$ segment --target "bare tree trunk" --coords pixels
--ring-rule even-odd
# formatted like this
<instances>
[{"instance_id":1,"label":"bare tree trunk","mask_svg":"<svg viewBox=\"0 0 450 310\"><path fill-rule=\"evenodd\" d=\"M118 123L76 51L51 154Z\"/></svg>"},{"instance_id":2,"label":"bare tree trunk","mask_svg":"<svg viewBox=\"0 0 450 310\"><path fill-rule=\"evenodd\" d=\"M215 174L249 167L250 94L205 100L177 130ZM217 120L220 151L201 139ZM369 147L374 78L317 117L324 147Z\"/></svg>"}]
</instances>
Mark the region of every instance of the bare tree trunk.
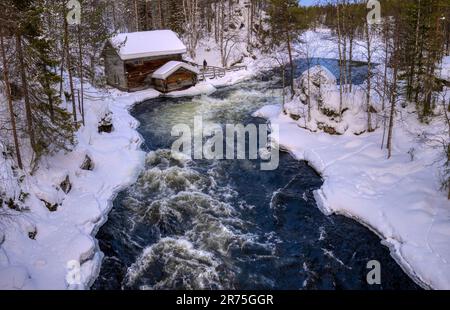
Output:
<instances>
[{"instance_id":1,"label":"bare tree trunk","mask_svg":"<svg viewBox=\"0 0 450 310\"><path fill-rule=\"evenodd\" d=\"M145 30L150 30L152 28L151 25L150 21L151 7L151 2L149 1L145 1Z\"/></svg>"},{"instance_id":2,"label":"bare tree trunk","mask_svg":"<svg viewBox=\"0 0 450 310\"><path fill-rule=\"evenodd\" d=\"M64 79L63 75L64 71L65 55L64 40L64 38L61 38L61 49L62 51L60 69L60 78L59 93L59 97L61 97L63 92L63 83Z\"/></svg>"},{"instance_id":3,"label":"bare tree trunk","mask_svg":"<svg viewBox=\"0 0 450 310\"><path fill-rule=\"evenodd\" d=\"M346 9L346 5L345 0L343 4L341 23L342 23L341 37L342 39L343 49L342 53L343 61L344 81L343 89L346 94L348 91L348 78L347 67L348 69L347 62L347 40Z\"/></svg>"},{"instance_id":4,"label":"bare tree trunk","mask_svg":"<svg viewBox=\"0 0 450 310\"><path fill-rule=\"evenodd\" d=\"M22 46L21 35L16 33L16 46L19 62L19 67L21 78L22 86L24 93L25 108L26 112L26 116L28 131L29 136L31 145L34 151L36 151L35 135L33 125L31 105L29 97L28 84L25 67Z\"/></svg>"},{"instance_id":5,"label":"bare tree trunk","mask_svg":"<svg viewBox=\"0 0 450 310\"><path fill-rule=\"evenodd\" d=\"M226 67L225 66L225 61L224 56L225 58L224 43L224 33L225 13L224 0L221 0L221 4L220 9L221 10L220 17L220 35L219 33L220 41L221 54L222 62L222 66Z\"/></svg>"},{"instance_id":6,"label":"bare tree trunk","mask_svg":"<svg viewBox=\"0 0 450 310\"><path fill-rule=\"evenodd\" d=\"M392 150L393 130L395 113L396 97L396 92L395 88L397 87L395 85L397 80L394 76L394 80L393 93L391 96L391 105L389 122L388 133L387 145L388 153L388 159L391 158L392 154ZM395 76L397 74L397 70L395 68L394 72Z\"/></svg>"},{"instance_id":7,"label":"bare tree trunk","mask_svg":"<svg viewBox=\"0 0 450 310\"><path fill-rule=\"evenodd\" d=\"M446 105L446 98L444 94L443 103L443 110L448 132L448 136L449 142L450 140L450 114L449 116L450 108L450 99ZM448 170L450 167L450 142L446 143L448 144L446 146L444 140L444 145L445 151L447 155L447 160L446 164ZM448 189L448 198L450 201L450 174L447 174L447 180L445 181Z\"/></svg>"},{"instance_id":8,"label":"bare tree trunk","mask_svg":"<svg viewBox=\"0 0 450 310\"><path fill-rule=\"evenodd\" d=\"M417 86L418 81L417 80L415 70L416 69L415 64L416 66L415 60L417 59L419 51L419 33L420 29L421 9L421 0L418 0L418 10L417 15L416 32L414 50L414 57L412 60L411 73L411 77L410 75L411 82L410 86L412 87L413 91ZM415 100L415 101L417 105L417 96ZM421 62L420 56L419 58L419 62ZM409 97L408 95L408 99L411 99L410 95ZM418 69L419 69L420 72L420 66Z\"/></svg>"},{"instance_id":9,"label":"bare tree trunk","mask_svg":"<svg viewBox=\"0 0 450 310\"><path fill-rule=\"evenodd\" d=\"M113 29L114 31L118 30L116 28L116 16L115 3L113 0L111 3L112 7L112 11L113 25Z\"/></svg>"},{"instance_id":10,"label":"bare tree trunk","mask_svg":"<svg viewBox=\"0 0 450 310\"><path fill-rule=\"evenodd\" d=\"M218 18L219 14L219 7L217 3L218 2L214 2L214 34L215 42L218 43L219 43L219 30L218 28L219 22Z\"/></svg>"},{"instance_id":11,"label":"bare tree trunk","mask_svg":"<svg viewBox=\"0 0 450 310\"><path fill-rule=\"evenodd\" d=\"M340 15L339 2L337 5L337 20L338 26L337 24L338 32L338 43L339 63L340 70L339 85L340 98L339 107L339 111L340 119L342 119L343 96L343 66L343 61L341 45L342 36L341 34Z\"/></svg>"},{"instance_id":12,"label":"bare tree trunk","mask_svg":"<svg viewBox=\"0 0 450 310\"><path fill-rule=\"evenodd\" d=\"M54 101L52 96L51 93L47 93L47 98L49 106L50 118L53 122L54 120ZM44 80L45 86L47 89L51 89L51 84L47 76L45 74L44 76ZM42 65L43 73L46 70L45 65Z\"/></svg>"},{"instance_id":13,"label":"bare tree trunk","mask_svg":"<svg viewBox=\"0 0 450 310\"><path fill-rule=\"evenodd\" d=\"M310 88L311 90L310 80L310 76L311 62L309 56L309 52L307 52L307 64L308 72L307 70L308 88L308 122L312 121L311 120L311 93Z\"/></svg>"},{"instance_id":14,"label":"bare tree trunk","mask_svg":"<svg viewBox=\"0 0 450 310\"><path fill-rule=\"evenodd\" d=\"M65 47L66 57L67 69L69 77L70 90L71 94L70 93L70 98L72 102L72 110L74 122L74 128L77 129L77 111L76 107L73 81L72 72L72 68L70 55L69 42L68 24L66 19L64 19L64 37Z\"/></svg>"},{"instance_id":15,"label":"bare tree trunk","mask_svg":"<svg viewBox=\"0 0 450 310\"><path fill-rule=\"evenodd\" d=\"M248 19L247 38L247 48L250 52L252 48L251 44L252 38L253 20L253 13L254 1L252 0L250 1L250 5L248 9Z\"/></svg>"},{"instance_id":16,"label":"bare tree trunk","mask_svg":"<svg viewBox=\"0 0 450 310\"><path fill-rule=\"evenodd\" d=\"M77 34L78 43L79 61L79 65L80 85L81 94L80 103L80 114L81 112L83 126L85 125L84 106L84 83L83 78L84 80L83 61L82 45L81 38L81 27L82 26L78 25ZM79 96L80 98L80 93Z\"/></svg>"},{"instance_id":17,"label":"bare tree trunk","mask_svg":"<svg viewBox=\"0 0 450 310\"><path fill-rule=\"evenodd\" d=\"M385 40L385 53L384 66L383 87L382 102L383 124L383 135L382 139L381 148L382 150L384 147L386 131L387 115L387 114L385 106L388 80L387 82L387 73L389 58L389 53L388 55L389 47L389 26L386 21L386 25L384 30Z\"/></svg>"},{"instance_id":18,"label":"bare tree trunk","mask_svg":"<svg viewBox=\"0 0 450 310\"><path fill-rule=\"evenodd\" d=\"M161 0L158 0L158 11L159 15L160 29L163 29L165 27L163 11L162 10L162 5Z\"/></svg>"},{"instance_id":19,"label":"bare tree trunk","mask_svg":"<svg viewBox=\"0 0 450 310\"><path fill-rule=\"evenodd\" d=\"M371 61L372 57L371 52L372 54L371 47L370 26L367 22L366 25L366 31L367 53L368 66L367 83L366 103L367 107L367 119L368 125L367 123L368 132L372 132L373 131L372 124L371 108L372 109L370 102L371 98L371 80L372 76L371 69L372 71L371 65Z\"/></svg>"},{"instance_id":20,"label":"bare tree trunk","mask_svg":"<svg viewBox=\"0 0 450 310\"><path fill-rule=\"evenodd\" d=\"M394 44L394 61L393 68L394 66L393 78L393 82L391 86L390 96L391 106L389 123L388 136L387 146L388 150L388 160L392 155L392 150L393 130L395 114L395 109L397 98L397 84L399 61L399 46L398 48L399 42L399 31L400 30L396 29L396 36Z\"/></svg>"},{"instance_id":21,"label":"bare tree trunk","mask_svg":"<svg viewBox=\"0 0 450 310\"><path fill-rule=\"evenodd\" d=\"M343 89L344 93L347 93L348 91L348 80L347 82L348 77L347 68L348 68L347 61L347 39L344 32L343 36L342 34L342 39L343 49L342 53L343 61L342 59L343 66L342 64L343 72L343 78L344 82Z\"/></svg>"},{"instance_id":22,"label":"bare tree trunk","mask_svg":"<svg viewBox=\"0 0 450 310\"><path fill-rule=\"evenodd\" d=\"M11 95L11 91L9 79L8 65L7 62L5 49L4 44L4 40L3 33L1 30L0 35L0 40L1 54L3 62L3 76L6 89L5 89L8 102L8 106L10 115L10 119L12 128L14 142L17 162L20 169L23 169L23 165L21 157L20 149L17 132L15 116L13 108L13 103Z\"/></svg>"},{"instance_id":23,"label":"bare tree trunk","mask_svg":"<svg viewBox=\"0 0 450 310\"><path fill-rule=\"evenodd\" d=\"M137 1L139 0L134 0L134 5L135 21L135 25L136 31L139 31L139 18L138 9L138 5Z\"/></svg>"},{"instance_id":24,"label":"bare tree trunk","mask_svg":"<svg viewBox=\"0 0 450 310\"><path fill-rule=\"evenodd\" d=\"M286 101L285 86L286 81L285 76L286 69L284 63L282 66L282 110L284 114L286 114L285 105Z\"/></svg>"},{"instance_id":25,"label":"bare tree trunk","mask_svg":"<svg viewBox=\"0 0 450 310\"><path fill-rule=\"evenodd\" d=\"M293 98L295 94L294 83L294 65L292 53L291 42L290 34L288 29L286 29L286 36L288 52L290 65L290 72L291 72L290 76L291 92L291 99Z\"/></svg>"},{"instance_id":26,"label":"bare tree trunk","mask_svg":"<svg viewBox=\"0 0 450 310\"><path fill-rule=\"evenodd\" d=\"M352 79L352 67L353 55L353 51L354 35L352 34L350 35L349 44L349 63L348 72L349 88L349 92L351 93L353 88Z\"/></svg>"},{"instance_id":27,"label":"bare tree trunk","mask_svg":"<svg viewBox=\"0 0 450 310\"><path fill-rule=\"evenodd\" d=\"M187 29L188 43L188 47L191 58L196 58L196 49L198 42L199 35L198 33L199 29L198 24L198 0L183 0L182 4L185 24Z\"/></svg>"},{"instance_id":28,"label":"bare tree trunk","mask_svg":"<svg viewBox=\"0 0 450 310\"><path fill-rule=\"evenodd\" d=\"M206 13L207 31L209 35L210 35L212 31L212 11L211 4L208 3L206 6Z\"/></svg>"},{"instance_id":29,"label":"bare tree trunk","mask_svg":"<svg viewBox=\"0 0 450 310\"><path fill-rule=\"evenodd\" d=\"M385 103L387 88L387 74L389 58L389 53L388 55L389 49L389 28L388 28L386 29L385 30L385 53L384 58L385 56L384 63L384 67L383 84L383 88L382 105L382 109L384 112L385 108Z\"/></svg>"}]
</instances>

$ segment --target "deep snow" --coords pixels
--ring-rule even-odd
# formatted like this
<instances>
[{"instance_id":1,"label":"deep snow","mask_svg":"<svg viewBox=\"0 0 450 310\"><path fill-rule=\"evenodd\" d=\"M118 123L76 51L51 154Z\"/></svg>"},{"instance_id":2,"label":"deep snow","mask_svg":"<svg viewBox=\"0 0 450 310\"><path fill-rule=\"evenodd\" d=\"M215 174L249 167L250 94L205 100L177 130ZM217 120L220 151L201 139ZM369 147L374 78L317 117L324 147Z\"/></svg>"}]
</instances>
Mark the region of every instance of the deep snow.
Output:
<instances>
[{"instance_id":1,"label":"deep snow","mask_svg":"<svg viewBox=\"0 0 450 310\"><path fill-rule=\"evenodd\" d=\"M113 46L118 49L118 53L121 59L124 60L146 57L152 57L164 55L181 54L186 53L186 47L178 37L177 34L170 30L155 30L151 31L146 31L127 33L121 33L114 36L110 41Z\"/></svg>"},{"instance_id":2,"label":"deep snow","mask_svg":"<svg viewBox=\"0 0 450 310\"><path fill-rule=\"evenodd\" d=\"M121 189L134 182L138 175L139 169L144 160L145 153L140 150L141 138L134 129L138 126L138 122L129 115L128 110L135 102L150 98L156 97L160 94L153 90L149 90L131 94L124 94L114 90L110 93L99 93L91 87L85 91L91 95L102 96L102 101L86 100L86 126L77 133L77 145L73 151L66 153L62 152L42 161L36 175L25 177L24 186L30 196L26 203L31 209L5 224L5 240L0 249L0 289L64 289L68 287L66 276L71 267L68 262L79 262L81 266L81 284L73 288L88 288L100 268L101 254L98 250L94 237L97 230L106 220L116 193ZM114 131L109 134L97 132L98 120L108 111L112 112ZM68 174L73 187L71 191L66 195L57 187ZM79 169L87 153L94 162L93 172ZM60 204L56 212L50 212L40 199ZM28 237L29 231L36 231L35 241Z\"/></svg>"},{"instance_id":3,"label":"deep snow","mask_svg":"<svg viewBox=\"0 0 450 310\"><path fill-rule=\"evenodd\" d=\"M165 79L177 70L181 68L187 69L188 70L197 74L199 74L199 70L196 68L184 62L176 61L170 61L155 71L152 76L154 78L161 79Z\"/></svg>"},{"instance_id":4,"label":"deep snow","mask_svg":"<svg viewBox=\"0 0 450 310\"><path fill-rule=\"evenodd\" d=\"M372 229L383 239L382 243L390 248L392 255L407 273L422 286L437 289L450 289L450 204L444 192L440 191L439 158L440 150L416 141L416 137L410 130L411 128L427 130L428 126L422 128L412 117L395 125L394 152L392 159L386 159L386 150L381 150L382 130L362 135L346 134L339 136L332 136L322 132L315 133L299 127L297 122L280 112L280 106L266 106L254 114L266 118L273 124L279 126L279 145L300 160L306 160L325 179L322 188L315 192L315 197L320 208L327 214L336 213L351 217ZM414 159L408 154L414 148Z\"/></svg>"}]
</instances>

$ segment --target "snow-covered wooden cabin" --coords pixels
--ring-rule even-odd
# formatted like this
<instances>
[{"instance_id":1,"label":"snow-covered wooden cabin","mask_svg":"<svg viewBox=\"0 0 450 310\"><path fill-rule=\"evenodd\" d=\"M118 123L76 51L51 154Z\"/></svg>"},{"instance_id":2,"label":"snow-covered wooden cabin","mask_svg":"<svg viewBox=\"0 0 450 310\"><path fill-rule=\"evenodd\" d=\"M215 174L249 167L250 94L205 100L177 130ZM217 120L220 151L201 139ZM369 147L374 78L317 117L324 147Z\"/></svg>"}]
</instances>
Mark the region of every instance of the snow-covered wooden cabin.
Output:
<instances>
[{"instance_id":1,"label":"snow-covered wooden cabin","mask_svg":"<svg viewBox=\"0 0 450 310\"><path fill-rule=\"evenodd\" d=\"M105 61L105 71L107 82L110 85L124 91L135 91L149 88L152 84L152 76L155 71L172 61L182 62L182 55L187 51L186 47L172 30L158 30L151 31L127 33L123 33L113 36L106 44L103 53ZM176 73L176 79L189 79L189 84L192 77L186 74L180 74ZM183 81L179 84L182 89L188 82ZM170 82L171 90L177 89L171 81Z\"/></svg>"},{"instance_id":2,"label":"snow-covered wooden cabin","mask_svg":"<svg viewBox=\"0 0 450 310\"><path fill-rule=\"evenodd\" d=\"M196 84L198 80L198 76L199 72L198 69L186 63L178 61L170 61L161 67L152 74L152 81L155 88L156 89L164 93L176 90L187 88L192 86Z\"/></svg>"}]
</instances>

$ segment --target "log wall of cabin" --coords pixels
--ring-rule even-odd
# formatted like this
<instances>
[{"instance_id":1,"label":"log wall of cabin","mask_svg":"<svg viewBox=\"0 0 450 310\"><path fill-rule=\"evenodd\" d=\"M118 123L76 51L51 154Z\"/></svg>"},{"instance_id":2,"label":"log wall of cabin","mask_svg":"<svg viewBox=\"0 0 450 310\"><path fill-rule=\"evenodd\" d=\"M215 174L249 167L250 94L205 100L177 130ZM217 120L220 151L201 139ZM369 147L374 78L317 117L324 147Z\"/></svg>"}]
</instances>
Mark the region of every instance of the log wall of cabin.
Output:
<instances>
[{"instance_id":1,"label":"log wall of cabin","mask_svg":"<svg viewBox=\"0 0 450 310\"><path fill-rule=\"evenodd\" d=\"M125 61L125 72L127 80L127 88L130 90L135 90L147 88L151 83L151 76L155 71L168 62L173 60L176 61L182 61L182 54L174 55L156 57L139 59L135 60L129 60Z\"/></svg>"},{"instance_id":2,"label":"log wall of cabin","mask_svg":"<svg viewBox=\"0 0 450 310\"><path fill-rule=\"evenodd\" d=\"M166 80L154 79L153 83L156 89L165 92L169 92L171 91L184 89L192 86L197 83L197 74L183 68L181 68L169 76Z\"/></svg>"},{"instance_id":3,"label":"log wall of cabin","mask_svg":"<svg viewBox=\"0 0 450 310\"><path fill-rule=\"evenodd\" d=\"M124 62L122 61L113 47L109 45L107 45L104 51L106 81L107 81L108 85L118 88L122 90L127 90L127 83L125 75Z\"/></svg>"}]
</instances>

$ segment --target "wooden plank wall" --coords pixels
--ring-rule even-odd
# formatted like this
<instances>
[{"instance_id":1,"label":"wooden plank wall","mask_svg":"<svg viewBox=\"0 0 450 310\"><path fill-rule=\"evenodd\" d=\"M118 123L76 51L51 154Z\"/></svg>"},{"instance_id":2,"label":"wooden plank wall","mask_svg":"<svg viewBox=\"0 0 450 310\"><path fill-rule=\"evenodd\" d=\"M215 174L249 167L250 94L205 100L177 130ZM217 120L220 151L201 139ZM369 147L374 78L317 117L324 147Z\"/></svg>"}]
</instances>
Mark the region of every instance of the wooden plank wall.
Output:
<instances>
[{"instance_id":1,"label":"wooden plank wall","mask_svg":"<svg viewBox=\"0 0 450 310\"><path fill-rule=\"evenodd\" d=\"M161 91L165 92L184 89L194 85L197 83L197 75L190 71L183 68L180 68L165 80L154 79L155 88Z\"/></svg>"},{"instance_id":2,"label":"wooden plank wall","mask_svg":"<svg viewBox=\"0 0 450 310\"><path fill-rule=\"evenodd\" d=\"M143 60L141 65L136 65L132 60L125 62L125 71L127 75L128 85L129 90L145 88L149 86L150 78L147 79L148 76L152 74L159 68L168 62L173 60L178 61L182 60L182 55L171 55L164 57L160 57L152 59Z\"/></svg>"}]
</instances>

